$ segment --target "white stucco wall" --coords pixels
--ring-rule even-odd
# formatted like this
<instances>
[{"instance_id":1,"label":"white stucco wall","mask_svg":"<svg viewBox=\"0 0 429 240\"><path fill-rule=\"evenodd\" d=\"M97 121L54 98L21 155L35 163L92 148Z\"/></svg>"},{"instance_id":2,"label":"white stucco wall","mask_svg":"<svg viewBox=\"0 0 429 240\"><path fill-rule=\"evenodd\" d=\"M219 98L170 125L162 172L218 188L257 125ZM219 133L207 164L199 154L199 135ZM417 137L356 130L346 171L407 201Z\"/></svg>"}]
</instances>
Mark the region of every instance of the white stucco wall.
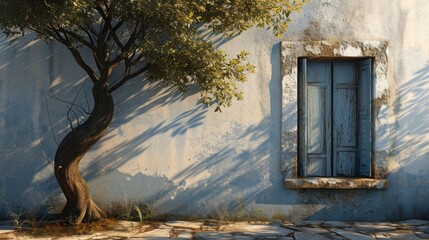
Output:
<instances>
[{"instance_id":1,"label":"white stucco wall","mask_svg":"<svg viewBox=\"0 0 429 240\"><path fill-rule=\"evenodd\" d=\"M387 41L389 45L388 75L389 87L389 111L388 124L391 129L387 149L389 189L385 190L355 190L345 191L323 190L289 190L284 188L280 160L282 103L279 41L264 30L252 29L220 46L232 55L244 49L251 52L250 61L256 65L257 71L242 88L246 98L219 114L197 104L198 94L190 93L184 96L172 94L158 86L145 84L138 80L115 93L116 110L111 129L101 142L94 147L81 164L82 171L92 190L94 198L106 207L115 202L148 202L160 213L188 215L206 214L228 208L232 214L235 206L244 205L247 212L269 216L275 215L290 219L308 218L368 220L425 217L429 215L427 204L429 177L429 122L425 120L429 115L429 46L426 41L429 37L429 3L424 0L364 0L360 1L338 0L314 0L305 6L301 14L296 14L283 40L340 40L361 41L368 40ZM85 75L76 65L69 54L60 45L46 45L29 36L11 45L4 37L0 37L0 209L6 212L18 206L37 208L49 198L57 199L61 192L55 181L51 164L56 148L55 140L64 136L68 124L66 119L67 105L58 100L72 101L85 80ZM85 97L78 103L86 108ZM143 94L136 94L143 88Z\"/></svg>"}]
</instances>

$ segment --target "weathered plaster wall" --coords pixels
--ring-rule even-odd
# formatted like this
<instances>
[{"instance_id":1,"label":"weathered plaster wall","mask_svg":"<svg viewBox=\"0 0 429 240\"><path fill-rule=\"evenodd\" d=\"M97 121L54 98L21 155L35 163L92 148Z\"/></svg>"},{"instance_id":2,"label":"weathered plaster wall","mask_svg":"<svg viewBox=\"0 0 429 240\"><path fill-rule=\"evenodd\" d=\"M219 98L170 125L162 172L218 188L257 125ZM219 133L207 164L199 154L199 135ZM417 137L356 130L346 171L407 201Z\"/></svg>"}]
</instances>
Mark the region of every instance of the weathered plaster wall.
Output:
<instances>
[{"instance_id":1,"label":"weathered plaster wall","mask_svg":"<svg viewBox=\"0 0 429 240\"><path fill-rule=\"evenodd\" d=\"M375 40L389 42L388 76L389 86L388 124L390 128L387 155L389 188L385 190L289 190L284 188L281 167L281 133L282 103L279 41L263 30L252 29L220 46L233 55L244 48L252 53L249 60L257 66L257 71L242 88L246 98L219 114L196 104L198 96L192 90L185 97L175 94L154 84L145 84L138 80L115 94L116 113L111 129L104 139L86 156L81 165L84 176L88 181L95 199L106 207L115 202L147 202L160 213L195 215L213 212L223 213L228 207L232 213L235 206L245 206L243 213L255 217L260 214L288 218L376 220L380 219L429 218L427 203L429 178L429 122L425 120L429 115L429 46L426 41L429 37L429 3L423 0L365 0L359 1L337 0L312 0L303 10L302 14L295 16L283 40L292 41L348 40L353 41ZM60 192L53 176L52 161L58 139L64 136L67 126L67 104L60 100L73 101L76 92L82 88L81 94L89 93L84 74L61 46L46 45L28 36L12 45L2 36L0 45L0 208L7 212L17 206L36 208L50 198L58 198ZM86 109L85 97L78 102ZM139 89L144 89L144 95L137 94Z\"/></svg>"}]
</instances>

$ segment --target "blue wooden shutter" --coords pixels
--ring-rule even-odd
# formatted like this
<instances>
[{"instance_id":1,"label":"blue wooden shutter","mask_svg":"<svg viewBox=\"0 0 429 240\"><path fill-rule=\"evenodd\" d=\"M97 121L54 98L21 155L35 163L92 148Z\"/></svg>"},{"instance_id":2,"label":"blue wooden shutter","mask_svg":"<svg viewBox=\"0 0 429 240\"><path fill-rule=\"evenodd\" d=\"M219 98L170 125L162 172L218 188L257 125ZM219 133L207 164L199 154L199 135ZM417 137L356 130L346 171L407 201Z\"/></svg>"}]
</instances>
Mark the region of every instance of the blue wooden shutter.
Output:
<instances>
[{"instance_id":1,"label":"blue wooden shutter","mask_svg":"<svg viewBox=\"0 0 429 240\"><path fill-rule=\"evenodd\" d=\"M306 128L307 116L306 111L306 96L307 92L306 88L307 76L307 59L303 58L304 59L299 59L299 63L298 86L299 91L298 94L298 172L299 176L304 177L306 176L306 172L307 154L307 139Z\"/></svg>"},{"instance_id":2,"label":"blue wooden shutter","mask_svg":"<svg viewBox=\"0 0 429 240\"><path fill-rule=\"evenodd\" d=\"M372 63L371 59L367 59L360 62L359 71L359 137L359 175L363 177L371 177L371 150L371 112L372 90Z\"/></svg>"},{"instance_id":3,"label":"blue wooden shutter","mask_svg":"<svg viewBox=\"0 0 429 240\"><path fill-rule=\"evenodd\" d=\"M306 84L307 98L306 107L307 113L306 130L307 128L306 145L307 149L306 168L306 176L331 176L331 149L330 145L331 139L331 81L331 63L326 61L309 61L307 64L307 80Z\"/></svg>"},{"instance_id":4,"label":"blue wooden shutter","mask_svg":"<svg viewBox=\"0 0 429 240\"><path fill-rule=\"evenodd\" d=\"M333 62L333 131L332 135L333 141L332 145L333 171L334 169L333 176L357 177L358 149L358 133L357 100L358 90L357 63L350 61L344 61L342 62Z\"/></svg>"}]
</instances>

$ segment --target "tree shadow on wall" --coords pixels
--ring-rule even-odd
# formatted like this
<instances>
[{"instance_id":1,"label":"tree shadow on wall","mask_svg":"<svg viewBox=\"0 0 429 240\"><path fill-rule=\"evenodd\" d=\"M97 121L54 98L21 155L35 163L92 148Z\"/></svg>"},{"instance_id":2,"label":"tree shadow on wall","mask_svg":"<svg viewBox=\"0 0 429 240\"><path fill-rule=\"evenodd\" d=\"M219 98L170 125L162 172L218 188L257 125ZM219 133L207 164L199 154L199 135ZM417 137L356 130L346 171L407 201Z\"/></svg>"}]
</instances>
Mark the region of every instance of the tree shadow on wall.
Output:
<instances>
[{"instance_id":1,"label":"tree shadow on wall","mask_svg":"<svg viewBox=\"0 0 429 240\"><path fill-rule=\"evenodd\" d=\"M280 126L281 102L279 54L279 43L271 49L272 74L269 88L271 107L271 114L257 123L247 124L232 121L226 130L220 131L213 129L209 131L202 131L202 135L192 140L197 150L190 160L178 159L183 165L170 177L153 172L145 171L145 166L139 166L139 158L144 158L148 150L158 144L169 144L167 140L160 141L155 138L160 135L167 136L178 143L189 132L201 128L208 110L200 106L190 106L185 110L178 108L165 113L161 109L166 106L170 108L178 107L177 103L197 93L196 88L191 88L188 94L182 95L169 88L157 83L152 84L136 79L115 94L116 107L114 119L109 132L85 157L81 164L82 173L90 185L94 198L106 206L112 199L125 199L136 202L146 202L157 206L161 212L183 215L190 214L205 215L215 213L219 215L226 214L231 211L239 212L244 217L250 217L260 205L271 207L272 212L263 214L286 213L284 207L295 203L295 193L284 191L280 169ZM41 155L42 150L51 162L56 151L54 138L49 129L53 127L55 136L59 139L66 134L69 124L66 115L69 106L81 88L83 94L90 92L89 84L85 84L85 74L70 67L76 64L64 57L64 49L54 46L51 50L51 58L42 58L48 66L49 85L41 87L49 101L39 100L41 106L39 121L40 135L32 137L35 144L21 150L30 154L20 157L27 160L18 168L13 167L7 168L15 173L19 169L25 169L24 180L18 183L12 184L13 178L7 178L7 193L13 188L24 190L15 192L13 198L25 203L26 195L38 200L33 205L40 205L40 199L59 196L61 192L53 176L52 166ZM73 104L84 107L92 104L82 97ZM175 163L175 159L154 159L151 161L165 161L167 166ZM61 66L67 66L67 71L63 73ZM156 114L145 114L157 110ZM11 194L5 198L10 202ZM8 124L12 125L14 121L8 120ZM30 69L24 74L31 75ZM10 158L18 155L17 151ZM144 94L139 94L143 88Z\"/></svg>"},{"instance_id":2,"label":"tree shadow on wall","mask_svg":"<svg viewBox=\"0 0 429 240\"><path fill-rule=\"evenodd\" d=\"M49 47L39 41L34 41L31 36L26 36L11 44L3 35L0 40L0 90L1 94L0 99L0 138L0 208L10 211L11 206L21 206L24 202L28 207L36 206L41 203L34 203L26 194L36 188L33 184L38 173L49 167L49 163L43 159L42 153L43 149L41 142L45 131L49 132L48 124L41 124L41 111L44 107L43 97L52 79L48 69L50 56L42 55L49 51L53 56L54 54ZM36 191L32 196L36 200L44 195Z\"/></svg>"},{"instance_id":3,"label":"tree shadow on wall","mask_svg":"<svg viewBox=\"0 0 429 240\"><path fill-rule=\"evenodd\" d=\"M85 168L84 174L89 183L96 187L92 188L93 197L105 206L109 205L109 199L104 200L106 195L113 199L119 199L130 202L139 203L148 203L152 207L156 208L159 213L182 215L206 216L215 213L219 214L223 211L227 212L241 210L252 212L256 204L263 204L272 202L269 195L263 192L273 187L280 191L282 187L280 181L272 182L270 159L269 148L270 150L268 118L259 123L246 128L238 123L227 132L222 134L211 132L205 132L205 136L198 139L199 145L207 147L193 158L186 161L185 156L177 161L187 166L180 169L171 177L160 174L145 171L145 166L135 165L135 171L129 173L119 170L122 166L129 163L130 159L143 154L154 135L168 132L173 139L177 131L171 129L177 127L175 119L167 124L161 123L154 127L143 132L129 143L125 142L116 146L105 155L92 159L90 164ZM217 141L213 142L212 134L216 134ZM175 159L165 159L166 163ZM153 161L164 161L161 159L153 159Z\"/></svg>"},{"instance_id":4,"label":"tree shadow on wall","mask_svg":"<svg viewBox=\"0 0 429 240\"><path fill-rule=\"evenodd\" d=\"M99 179L103 179L103 175L108 175L115 172L126 164L130 165L130 160L139 158L147 149L151 147L151 139L159 135L170 133L172 138L178 137L184 134L189 130L201 126L203 123L207 109L201 105L197 105L188 107L189 110L184 111L176 104L197 93L197 89L191 87L186 94L177 92L175 88L171 87L167 87L162 83L149 83L141 79L135 79L121 89L114 95L115 102L115 111L113 120L108 133L98 142L91 149L86 155L82 161L81 165L82 173L87 182ZM154 120L153 111L158 109L158 113L163 112L162 108L167 106L171 107L175 106L179 109ZM101 199L114 194L115 190L108 187L103 189L91 189L95 194L98 192ZM154 179L150 178L144 180L149 183L156 186L162 183L160 176L155 176ZM123 179L118 182L114 181L110 181L110 185L115 186L131 182ZM43 183L38 184L48 187L46 189L55 189L56 184L55 180L51 185ZM62 192L58 188L51 194L56 195ZM139 171L139 165L137 165L133 171Z\"/></svg>"},{"instance_id":5,"label":"tree shadow on wall","mask_svg":"<svg viewBox=\"0 0 429 240\"><path fill-rule=\"evenodd\" d=\"M31 36L26 36L11 45L4 37L1 41L0 50L5 57L1 59L0 90L3 94L0 100L0 109L2 113L0 120L1 127L7 130L0 133L0 208L11 212L12 206L25 206L29 208L36 207L48 197L59 195L60 191L54 177L52 164L58 142L69 132L70 119L74 123L84 120L84 116L67 116L70 106L75 107L77 113L87 112L92 104L89 96L84 95L91 92L90 85L86 83L87 77L77 66L64 48L55 44L47 45L39 41L34 41ZM88 181L97 176L97 171L102 168L106 171L118 168L130 158L137 156L149 146L144 146L144 142L158 134L171 131L173 136L179 136L186 133L188 129L196 128L202 124L207 110L201 106L190 106L185 112L175 113L159 119L159 124L149 127L131 141L125 141L108 151L118 151L117 157L95 157L90 154L98 151L114 137L121 134L120 127L154 109L182 101L196 93L196 89L191 87L187 94L180 94L174 88L165 86L161 83L149 83L143 79L135 79L118 91L114 96L116 104L115 114L110 131L89 153L87 159L94 158L89 164L83 159L85 168L83 172ZM76 93L80 94L76 100Z\"/></svg>"},{"instance_id":6,"label":"tree shadow on wall","mask_svg":"<svg viewBox=\"0 0 429 240\"><path fill-rule=\"evenodd\" d=\"M149 148L154 136L160 134L168 134L173 139L193 128L200 126L207 110L198 108L187 111L170 120L164 121L121 143L108 150L105 154L95 157L85 169L85 178L97 188L92 188L94 198L101 201L106 195L114 199L124 199L137 203L145 202L155 206L163 213L183 215L194 214L202 216L215 213L219 215L233 211L240 211L242 215L248 215L258 208L259 204L272 206L272 212L284 212L282 205L287 205L293 203L293 193L284 192L280 168L279 158L280 152L280 120L281 108L279 104L281 95L279 65L279 43L272 48L272 63L273 69L270 84L271 115L265 118L256 124L248 125L237 122L232 122L228 129L222 132L214 131L204 131L202 136L191 140L196 143L195 149L203 149L194 154L192 159L186 159L186 155L177 161L184 165L171 177L145 171L145 166L135 165L132 173L125 173L119 169L128 164L132 159L144 156L144 152ZM121 124L130 120L137 121L145 121L136 119L147 111L170 101L154 94L149 99L147 106L137 106L130 115L124 113L123 118L115 122L112 132L117 131L116 135L121 135ZM110 138L104 138L101 143L95 146L101 149ZM166 165L176 159L153 159L153 161L165 161ZM127 100L132 107L137 103L132 98ZM160 93L157 89L153 93Z\"/></svg>"},{"instance_id":7,"label":"tree shadow on wall","mask_svg":"<svg viewBox=\"0 0 429 240\"><path fill-rule=\"evenodd\" d=\"M392 217L400 219L409 218L429 218L429 208L425 201L429 196L429 192L426 186L429 185L429 122L426 120L429 119L429 60L425 66L414 73L414 77L406 81L400 86L398 86L398 92L396 92L393 113L396 118L394 124L391 128L391 132L392 148L390 154L392 158L396 160L396 166L391 167L392 171L389 176L392 198L389 200L391 204L399 203L391 213Z\"/></svg>"}]
</instances>

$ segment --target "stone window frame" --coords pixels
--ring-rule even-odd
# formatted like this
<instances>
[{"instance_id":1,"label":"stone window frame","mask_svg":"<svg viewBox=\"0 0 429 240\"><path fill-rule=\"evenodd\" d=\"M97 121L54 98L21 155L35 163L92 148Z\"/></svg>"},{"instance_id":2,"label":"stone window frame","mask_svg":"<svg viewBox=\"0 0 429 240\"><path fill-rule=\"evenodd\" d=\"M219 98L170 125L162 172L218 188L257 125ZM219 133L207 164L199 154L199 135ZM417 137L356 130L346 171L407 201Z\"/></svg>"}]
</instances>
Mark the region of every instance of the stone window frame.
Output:
<instances>
[{"instance_id":1,"label":"stone window frame","mask_svg":"<svg viewBox=\"0 0 429 240\"><path fill-rule=\"evenodd\" d=\"M388 112L388 100L389 96L388 75L388 43L384 41L281 41L282 99L281 165L285 187L293 189L318 188L347 189L384 189L388 187L387 174L387 162L389 141ZM372 178L348 178L326 177L299 177L298 172L298 138L297 134L298 126L298 58L302 57L309 58L346 58L350 57L369 58L373 58L374 86L372 104L373 135L372 142Z\"/></svg>"}]
</instances>

